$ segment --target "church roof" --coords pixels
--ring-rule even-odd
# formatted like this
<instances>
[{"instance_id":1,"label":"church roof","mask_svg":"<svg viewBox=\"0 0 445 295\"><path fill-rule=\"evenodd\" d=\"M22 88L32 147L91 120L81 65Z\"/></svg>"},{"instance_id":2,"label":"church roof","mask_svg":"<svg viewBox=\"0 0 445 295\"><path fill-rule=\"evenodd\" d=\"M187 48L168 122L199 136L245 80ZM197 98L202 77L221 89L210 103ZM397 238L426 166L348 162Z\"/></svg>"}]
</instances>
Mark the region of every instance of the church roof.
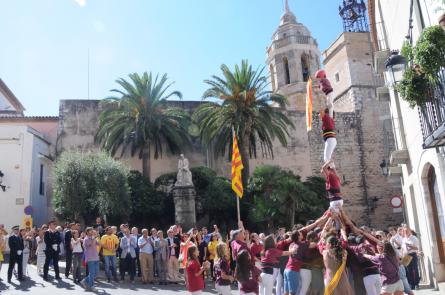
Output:
<instances>
[{"instance_id":1,"label":"church roof","mask_svg":"<svg viewBox=\"0 0 445 295\"><path fill-rule=\"evenodd\" d=\"M296 16L293 13L289 8L288 0L285 0L285 9L284 13L281 18L280 25L280 26L288 24L297 24Z\"/></svg>"},{"instance_id":2,"label":"church roof","mask_svg":"<svg viewBox=\"0 0 445 295\"><path fill-rule=\"evenodd\" d=\"M25 109L24 107L14 94L3 81L0 77L0 91L8 101L15 109L16 116L17 115L19 115L23 116L23 112Z\"/></svg>"}]
</instances>

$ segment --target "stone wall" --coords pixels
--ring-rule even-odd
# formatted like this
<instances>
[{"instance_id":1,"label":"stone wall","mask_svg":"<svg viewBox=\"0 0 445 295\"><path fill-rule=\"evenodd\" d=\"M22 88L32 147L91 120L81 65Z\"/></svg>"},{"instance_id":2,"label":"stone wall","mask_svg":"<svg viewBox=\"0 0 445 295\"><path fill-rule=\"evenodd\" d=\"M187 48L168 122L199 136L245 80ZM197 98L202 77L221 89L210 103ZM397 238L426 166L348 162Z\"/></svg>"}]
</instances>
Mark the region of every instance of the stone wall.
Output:
<instances>
[{"instance_id":1,"label":"stone wall","mask_svg":"<svg viewBox=\"0 0 445 295\"><path fill-rule=\"evenodd\" d=\"M361 111L337 113L336 118L337 139L338 143L334 156L338 173L342 181L342 188L345 198L345 206L353 219L361 224L368 223L375 226L382 226L397 223L399 217L391 212L388 205L389 199L393 194L399 191L399 185L391 181L382 175L379 165L386 151L383 142L383 123L386 117L381 115L385 113L383 104L376 101L372 91L364 90L360 94L364 106ZM320 175L319 171L323 161L323 154L324 144L321 134L321 123L316 112L314 112L313 130L309 134L306 130L305 112L298 110L285 110L286 114L294 123L295 129L290 131L290 136L286 147L281 146L280 142L275 142L273 158L258 151L258 158L251 160L251 173L258 165L277 165L283 168L288 169L305 178L312 175ZM93 141L98 125L97 120L100 109L97 101L75 100L61 101L60 110L61 117L60 128L59 151L74 149L87 150L98 150L98 145ZM226 177L230 177L230 162L227 157L214 157L212 153L203 149L197 140L192 147L184 151L192 167L197 166L207 166L215 170L218 174ZM164 154L163 158L151 160L151 170L152 180L165 173L176 171L178 155ZM141 160L126 153L120 160L127 164L130 168L141 171ZM200 102L183 101L171 103L175 106L181 107L191 112L198 106ZM377 201L372 201L376 197Z\"/></svg>"}]
</instances>

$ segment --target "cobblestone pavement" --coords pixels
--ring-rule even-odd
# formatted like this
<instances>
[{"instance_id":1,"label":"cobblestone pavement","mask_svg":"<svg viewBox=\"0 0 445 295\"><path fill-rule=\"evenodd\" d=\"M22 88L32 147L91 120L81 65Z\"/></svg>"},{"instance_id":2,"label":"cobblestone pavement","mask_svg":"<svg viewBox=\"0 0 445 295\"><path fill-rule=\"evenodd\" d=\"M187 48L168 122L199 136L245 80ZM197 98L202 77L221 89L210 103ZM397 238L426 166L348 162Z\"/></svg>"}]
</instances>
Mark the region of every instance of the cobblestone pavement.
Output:
<instances>
[{"instance_id":1,"label":"cobblestone pavement","mask_svg":"<svg viewBox=\"0 0 445 295\"><path fill-rule=\"evenodd\" d=\"M0 276L0 293L7 295L17 295L21 294L44 295L86 294L115 295L148 294L176 295L181 294L190 294L185 291L185 284L163 286L155 285L142 285L139 280L132 284L128 281L116 283L108 283L102 279L96 285L96 290L93 292L87 292L80 286L73 283L72 279L52 280L46 282L38 275L35 266L29 266L29 270L30 278L20 284L14 277L11 284L7 284L6 279L7 265L3 265ZM441 295L441 292L430 289L415 290L415 295ZM207 282L208 287L202 295L217 294L213 287L213 283ZM239 295L238 291L234 289L232 292L233 295ZM53 278L50 271L50 278Z\"/></svg>"}]
</instances>

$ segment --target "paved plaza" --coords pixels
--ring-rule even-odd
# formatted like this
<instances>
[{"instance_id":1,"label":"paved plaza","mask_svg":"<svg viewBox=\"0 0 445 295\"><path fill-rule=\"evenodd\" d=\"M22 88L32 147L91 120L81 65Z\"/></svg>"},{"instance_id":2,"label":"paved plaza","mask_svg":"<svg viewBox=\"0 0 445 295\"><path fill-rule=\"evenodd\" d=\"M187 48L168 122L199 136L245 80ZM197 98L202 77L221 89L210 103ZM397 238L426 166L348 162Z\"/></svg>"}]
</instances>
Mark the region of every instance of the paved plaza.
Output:
<instances>
[{"instance_id":1,"label":"paved plaza","mask_svg":"<svg viewBox=\"0 0 445 295\"><path fill-rule=\"evenodd\" d=\"M116 283L108 283L102 278L96 285L95 291L89 292L85 291L81 286L74 284L72 280L63 278L61 281L53 280L46 282L37 274L36 266L30 265L28 270L31 277L20 284L14 277L11 284L6 284L6 279L7 265L4 264L1 272L0 293L7 295L31 294L34 295L54 295L77 294L90 294L92 293L106 295L120 295L143 294L160 294L164 295L183 294L191 294L185 291L184 284L163 286L155 285L143 285L138 281L131 283L128 281ZM425 289L414 292L417 295L441 295L440 291L435 291L431 289ZM202 295L213 294L217 294L211 282L206 282L207 288ZM234 289L232 292L233 295L239 295L238 291ZM53 279L53 273L50 272L50 278Z\"/></svg>"}]
</instances>

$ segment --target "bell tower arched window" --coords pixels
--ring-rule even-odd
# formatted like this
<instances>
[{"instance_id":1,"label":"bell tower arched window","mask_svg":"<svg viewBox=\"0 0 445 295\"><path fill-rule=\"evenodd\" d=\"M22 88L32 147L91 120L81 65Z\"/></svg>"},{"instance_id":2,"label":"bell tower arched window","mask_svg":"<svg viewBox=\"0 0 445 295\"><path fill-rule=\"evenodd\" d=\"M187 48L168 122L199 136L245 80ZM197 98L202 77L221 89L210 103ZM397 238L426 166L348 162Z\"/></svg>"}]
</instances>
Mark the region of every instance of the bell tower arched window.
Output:
<instances>
[{"instance_id":1,"label":"bell tower arched window","mask_svg":"<svg viewBox=\"0 0 445 295\"><path fill-rule=\"evenodd\" d=\"M285 84L290 84L290 76L289 65L287 57L284 57L283 59L283 63L285 75Z\"/></svg>"},{"instance_id":2,"label":"bell tower arched window","mask_svg":"<svg viewBox=\"0 0 445 295\"><path fill-rule=\"evenodd\" d=\"M271 81L272 90L275 91L276 91L275 73L274 66L271 64L270 64L269 69L270 73Z\"/></svg>"},{"instance_id":3,"label":"bell tower arched window","mask_svg":"<svg viewBox=\"0 0 445 295\"><path fill-rule=\"evenodd\" d=\"M304 53L301 57L301 65L303 81L305 82L308 81L309 77L310 77L309 62L308 56L305 54Z\"/></svg>"}]
</instances>

